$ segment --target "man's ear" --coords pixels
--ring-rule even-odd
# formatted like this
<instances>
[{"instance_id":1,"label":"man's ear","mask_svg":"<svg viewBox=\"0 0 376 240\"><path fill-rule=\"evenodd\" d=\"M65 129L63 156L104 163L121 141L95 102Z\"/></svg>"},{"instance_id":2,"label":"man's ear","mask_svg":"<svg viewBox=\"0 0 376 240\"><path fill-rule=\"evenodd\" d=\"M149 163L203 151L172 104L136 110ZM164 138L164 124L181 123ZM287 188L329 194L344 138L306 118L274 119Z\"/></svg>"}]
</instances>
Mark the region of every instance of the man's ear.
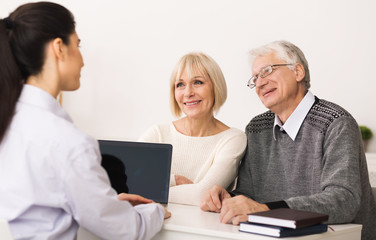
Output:
<instances>
[{"instance_id":1,"label":"man's ear","mask_svg":"<svg viewBox=\"0 0 376 240\"><path fill-rule=\"evenodd\" d=\"M65 56L65 47L66 47L61 38L56 38L52 40L51 45L52 51L56 58L62 60L64 60Z\"/></svg>"},{"instance_id":2,"label":"man's ear","mask_svg":"<svg viewBox=\"0 0 376 240\"><path fill-rule=\"evenodd\" d=\"M305 76L305 70L302 64L301 63L297 63L295 66L295 70L296 80L297 82L301 82L304 78Z\"/></svg>"}]
</instances>

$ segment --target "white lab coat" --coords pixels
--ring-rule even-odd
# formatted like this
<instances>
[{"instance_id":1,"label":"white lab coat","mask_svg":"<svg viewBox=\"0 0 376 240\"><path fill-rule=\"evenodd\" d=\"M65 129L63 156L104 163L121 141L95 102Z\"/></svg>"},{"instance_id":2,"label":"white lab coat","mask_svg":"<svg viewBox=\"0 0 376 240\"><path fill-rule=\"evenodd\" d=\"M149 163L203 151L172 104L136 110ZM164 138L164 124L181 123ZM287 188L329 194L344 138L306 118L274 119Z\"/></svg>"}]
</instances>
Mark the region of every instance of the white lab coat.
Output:
<instances>
[{"instance_id":1,"label":"white lab coat","mask_svg":"<svg viewBox=\"0 0 376 240\"><path fill-rule=\"evenodd\" d=\"M78 130L73 124L71 119L52 96L46 92L33 86L25 85L17 104L16 111L11 124L0 146L0 217L9 221L10 227L15 239L74 239L77 233L78 225L104 239L149 239L161 229L164 217L164 210L162 206L155 204L140 205L133 208L127 201L118 201L116 192L112 189L107 175L100 163L101 159L97 141Z\"/></svg>"}]
</instances>

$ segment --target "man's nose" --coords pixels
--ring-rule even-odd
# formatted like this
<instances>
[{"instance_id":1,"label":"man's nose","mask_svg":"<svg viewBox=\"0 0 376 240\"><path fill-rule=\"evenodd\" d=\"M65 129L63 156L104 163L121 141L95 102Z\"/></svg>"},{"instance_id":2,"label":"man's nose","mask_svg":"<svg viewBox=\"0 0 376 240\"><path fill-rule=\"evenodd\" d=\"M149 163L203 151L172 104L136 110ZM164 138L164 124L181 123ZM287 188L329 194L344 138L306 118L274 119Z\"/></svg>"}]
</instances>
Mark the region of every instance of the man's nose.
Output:
<instances>
[{"instance_id":1,"label":"man's nose","mask_svg":"<svg viewBox=\"0 0 376 240\"><path fill-rule=\"evenodd\" d=\"M256 88L257 86L257 88L261 88L267 84L268 84L269 80L268 81L268 77L263 78L259 77L257 80Z\"/></svg>"}]
</instances>

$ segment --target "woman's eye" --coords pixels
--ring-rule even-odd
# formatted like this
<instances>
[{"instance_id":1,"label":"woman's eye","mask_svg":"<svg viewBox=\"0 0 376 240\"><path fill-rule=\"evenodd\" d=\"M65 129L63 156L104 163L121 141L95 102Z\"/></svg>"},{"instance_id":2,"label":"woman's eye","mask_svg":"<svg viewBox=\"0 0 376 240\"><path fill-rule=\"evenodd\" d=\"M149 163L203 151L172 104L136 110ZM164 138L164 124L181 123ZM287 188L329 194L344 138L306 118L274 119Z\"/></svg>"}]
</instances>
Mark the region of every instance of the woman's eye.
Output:
<instances>
[{"instance_id":1,"label":"woman's eye","mask_svg":"<svg viewBox=\"0 0 376 240\"><path fill-rule=\"evenodd\" d=\"M202 81L198 80L197 80L193 83L196 85L202 85L204 83Z\"/></svg>"},{"instance_id":2,"label":"woman's eye","mask_svg":"<svg viewBox=\"0 0 376 240\"><path fill-rule=\"evenodd\" d=\"M182 83L177 83L176 86L176 88L183 87L185 85Z\"/></svg>"}]
</instances>

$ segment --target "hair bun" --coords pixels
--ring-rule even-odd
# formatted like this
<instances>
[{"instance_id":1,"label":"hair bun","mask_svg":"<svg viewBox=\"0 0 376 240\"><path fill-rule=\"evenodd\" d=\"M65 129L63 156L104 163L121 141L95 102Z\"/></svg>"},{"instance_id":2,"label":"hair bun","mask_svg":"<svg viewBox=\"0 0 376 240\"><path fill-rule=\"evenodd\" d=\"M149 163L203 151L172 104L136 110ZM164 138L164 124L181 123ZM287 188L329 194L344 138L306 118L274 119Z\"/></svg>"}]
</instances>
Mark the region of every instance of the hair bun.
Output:
<instances>
[{"instance_id":1,"label":"hair bun","mask_svg":"<svg viewBox=\"0 0 376 240\"><path fill-rule=\"evenodd\" d=\"M6 28L8 29L12 29L14 26L14 22L8 17L4 18L3 20L5 23Z\"/></svg>"}]
</instances>

